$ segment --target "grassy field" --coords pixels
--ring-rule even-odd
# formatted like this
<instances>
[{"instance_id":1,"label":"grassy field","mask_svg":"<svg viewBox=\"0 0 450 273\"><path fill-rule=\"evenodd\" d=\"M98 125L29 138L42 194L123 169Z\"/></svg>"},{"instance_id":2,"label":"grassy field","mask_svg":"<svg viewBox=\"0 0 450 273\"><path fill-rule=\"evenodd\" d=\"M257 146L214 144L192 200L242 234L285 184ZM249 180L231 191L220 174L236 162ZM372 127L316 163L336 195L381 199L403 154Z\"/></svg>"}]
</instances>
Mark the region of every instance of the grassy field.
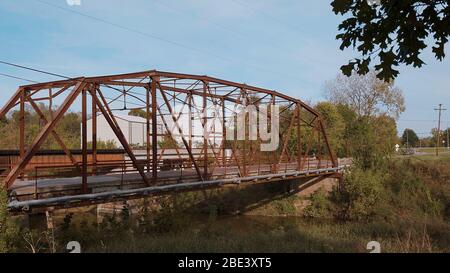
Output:
<instances>
[{"instance_id":1,"label":"grassy field","mask_svg":"<svg viewBox=\"0 0 450 273\"><path fill-rule=\"evenodd\" d=\"M441 151L437 157L434 153L420 154L416 154L409 157L419 160L431 161L438 162L450 163L450 152L446 150L445 151Z\"/></svg>"},{"instance_id":2,"label":"grassy field","mask_svg":"<svg viewBox=\"0 0 450 273\"><path fill-rule=\"evenodd\" d=\"M435 154L436 150L436 148L432 147L422 147L420 148L415 148L416 153L417 152L424 153ZM443 153L447 154L450 153L450 149L449 149L446 147L440 147L439 149L439 153Z\"/></svg>"},{"instance_id":3,"label":"grassy field","mask_svg":"<svg viewBox=\"0 0 450 273\"><path fill-rule=\"evenodd\" d=\"M425 225L418 229L414 228L417 224L405 223L393 225L386 223L342 223L331 221L307 221L301 218L238 216L239 217L224 218L211 222L207 221L201 225L196 224L181 231L147 235L128 233L117 236L113 239L104 238L101 243L89 243L86 252L319 252L369 252L366 248L368 242L374 240L380 242L383 252L450 252L450 232L443 227L432 225Z\"/></svg>"}]
</instances>

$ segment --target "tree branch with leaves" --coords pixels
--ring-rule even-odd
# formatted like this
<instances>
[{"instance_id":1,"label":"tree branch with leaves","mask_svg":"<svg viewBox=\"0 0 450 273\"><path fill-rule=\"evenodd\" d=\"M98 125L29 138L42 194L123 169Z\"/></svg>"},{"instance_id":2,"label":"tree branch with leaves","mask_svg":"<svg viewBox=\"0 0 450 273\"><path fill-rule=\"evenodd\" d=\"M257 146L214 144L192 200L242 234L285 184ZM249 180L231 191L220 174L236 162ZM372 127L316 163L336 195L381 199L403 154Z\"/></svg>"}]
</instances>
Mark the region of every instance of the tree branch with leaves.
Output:
<instances>
[{"instance_id":1,"label":"tree branch with leaves","mask_svg":"<svg viewBox=\"0 0 450 273\"><path fill-rule=\"evenodd\" d=\"M341 41L340 49L353 48L362 53L360 57L350 60L348 64L341 66L343 74L350 76L354 70L359 74L363 75L369 72L371 64L375 63L374 67L377 72L377 77L386 81L390 81L398 76L399 72L396 68L401 64L412 65L419 68L426 63L421 58L422 51L427 48L427 42L433 42L432 51L436 59L442 61L445 56L445 45L448 41L450 29L450 0L381 0L378 5L373 3L376 1L358 0L333 0L331 4L334 13L345 17L338 27L340 32L335 38Z\"/></svg>"}]
</instances>

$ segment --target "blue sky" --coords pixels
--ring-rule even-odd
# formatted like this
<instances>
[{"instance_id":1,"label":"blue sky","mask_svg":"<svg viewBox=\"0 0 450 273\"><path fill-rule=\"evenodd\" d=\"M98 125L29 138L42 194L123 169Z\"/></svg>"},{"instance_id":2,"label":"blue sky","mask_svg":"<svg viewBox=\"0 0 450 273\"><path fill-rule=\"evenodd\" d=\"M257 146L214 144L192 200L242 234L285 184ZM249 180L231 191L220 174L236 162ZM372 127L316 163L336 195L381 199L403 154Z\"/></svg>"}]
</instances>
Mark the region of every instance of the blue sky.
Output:
<instances>
[{"instance_id":1,"label":"blue sky","mask_svg":"<svg viewBox=\"0 0 450 273\"><path fill-rule=\"evenodd\" d=\"M109 74L154 69L197 74L203 74L277 90L309 102L323 101L323 82L334 78L339 72L339 67L358 54L350 50L343 52L338 49L340 43L334 39L341 18L333 14L328 1L269 0L265 1L251 0L132 0L128 1L110 0L81 0L81 6L69 6L65 0L1 0L0 5L0 59L70 76ZM450 60L436 62L429 51L424 52L425 67L418 69L402 67L396 83L404 91L407 111L401 115L398 125L400 131L407 127L412 128L422 135L429 133L432 127L436 127L437 113L433 109L442 102L449 110L444 112L442 126L450 126ZM0 65L0 72L40 81L57 80L49 76ZM22 82L0 76L0 101L5 102ZM80 12L127 28L121 28L68 11ZM59 6L65 9L47 5L43 2Z\"/></svg>"}]
</instances>

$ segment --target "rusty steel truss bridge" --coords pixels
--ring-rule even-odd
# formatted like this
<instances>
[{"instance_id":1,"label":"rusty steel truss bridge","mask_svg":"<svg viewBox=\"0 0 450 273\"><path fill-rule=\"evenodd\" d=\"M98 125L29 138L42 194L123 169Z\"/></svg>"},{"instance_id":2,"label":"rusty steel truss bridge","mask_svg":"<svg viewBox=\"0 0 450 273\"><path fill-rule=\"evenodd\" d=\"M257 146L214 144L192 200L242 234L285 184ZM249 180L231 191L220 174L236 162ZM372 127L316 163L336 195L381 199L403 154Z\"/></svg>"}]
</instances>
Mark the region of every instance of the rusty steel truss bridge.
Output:
<instances>
[{"instance_id":1,"label":"rusty steel truss bridge","mask_svg":"<svg viewBox=\"0 0 450 273\"><path fill-rule=\"evenodd\" d=\"M168 193L176 191L190 191L237 184L281 181L311 177L321 179L329 177L341 177L342 168L330 147L324 124L318 112L300 100L275 91L206 76L183 74L151 70L137 73L94 77L83 77L21 86L0 111L0 119L18 114L17 143L11 143L10 151L0 151L1 179L8 193L10 211L27 212L33 209L74 207ZM258 136L255 140L235 140L229 136L237 107L252 105L259 113L264 106L279 105L279 144L274 151L262 151L259 147L265 141ZM119 111L128 111L139 110L145 120L143 126L145 135L142 145L134 145L125 136L116 116ZM68 113L81 113L80 147L68 147L60 130L60 123ZM99 131L106 128L97 128L100 116L119 142L120 149L108 150L99 148L97 136ZM38 132L27 131L27 112L34 112L40 118ZM45 150L44 145L51 139L59 145L59 150ZM208 131L208 136L193 129L193 122L199 122L201 129ZM221 126L208 126L210 119L219 119Z\"/></svg>"}]
</instances>

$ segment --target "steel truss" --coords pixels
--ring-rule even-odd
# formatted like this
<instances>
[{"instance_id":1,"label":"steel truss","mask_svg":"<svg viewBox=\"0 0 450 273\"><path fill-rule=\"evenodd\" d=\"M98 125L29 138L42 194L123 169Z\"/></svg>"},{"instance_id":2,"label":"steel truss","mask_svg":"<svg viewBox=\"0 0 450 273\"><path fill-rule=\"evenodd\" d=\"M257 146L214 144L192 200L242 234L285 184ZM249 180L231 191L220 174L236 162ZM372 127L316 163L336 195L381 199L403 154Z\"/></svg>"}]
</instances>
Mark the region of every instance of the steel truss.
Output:
<instances>
[{"instance_id":1,"label":"steel truss","mask_svg":"<svg viewBox=\"0 0 450 273\"><path fill-rule=\"evenodd\" d=\"M8 190L12 188L17 180L38 179L25 170L46 139L52 136L70 160L72 168L80 174L81 182L80 192L84 194L90 193L87 177L97 175L102 163L97 159L97 117L100 113L104 117L125 151L128 162L124 162L127 171L139 174L143 183L142 188L154 186L164 179L161 176L166 154L170 149L158 146L158 120L163 122L165 135L180 141L179 147L175 147L173 156L183 162L173 169L191 170L199 181L209 181L236 177L243 178L261 175L300 172L311 169L337 168L338 164L328 141L324 124L318 112L300 100L275 91L205 76L174 73L151 70L137 73L94 77L85 77L21 86L0 111L0 119L6 116L11 109L18 107L20 116L19 139L19 160L11 166L4 179L4 185ZM255 140L227 140L226 129L238 106L254 105L258 112L261 106L280 105L280 144L277 150L272 152L262 152L256 147L263 142L259 137ZM120 128L114 113L126 109L142 109L146 112L145 137L145 156L137 155ZM81 104L81 160L77 160L58 134L56 129L63 116ZM26 143L25 130L26 126L25 117L26 106L34 110L39 116L44 124L31 143ZM190 123L188 131L183 130L180 118L180 114L188 114L190 122L199 121L204 130L209 119L220 118L224 124L219 131L215 125L207 129L209 136L195 134ZM87 130L87 121L89 114L92 119L92 139L88 139ZM44 114L42 110L42 102L49 107L50 114ZM222 110L219 112L210 110L214 107ZM183 182L183 175L176 181ZM92 147L88 149L88 142L92 143ZM124 104L122 108L116 106ZM54 110L56 104L60 105Z\"/></svg>"}]
</instances>

